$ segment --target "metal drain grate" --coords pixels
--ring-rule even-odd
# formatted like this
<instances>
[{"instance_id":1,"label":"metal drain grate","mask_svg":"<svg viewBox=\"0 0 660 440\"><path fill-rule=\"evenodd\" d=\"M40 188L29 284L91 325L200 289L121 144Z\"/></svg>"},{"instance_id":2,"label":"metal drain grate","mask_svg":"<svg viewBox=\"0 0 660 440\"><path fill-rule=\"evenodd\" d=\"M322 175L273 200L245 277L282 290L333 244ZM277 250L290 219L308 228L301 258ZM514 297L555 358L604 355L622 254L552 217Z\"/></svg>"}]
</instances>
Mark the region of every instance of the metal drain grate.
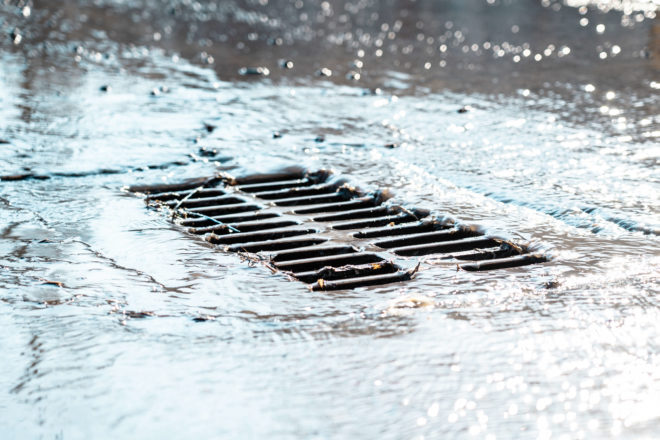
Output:
<instances>
[{"instance_id":1,"label":"metal drain grate","mask_svg":"<svg viewBox=\"0 0 660 440\"><path fill-rule=\"evenodd\" d=\"M408 280L416 270L417 257L431 255L456 262L462 270L479 271L522 266L546 261L546 257L532 253L527 249L508 241L431 218L428 211L387 204L387 197L381 192L364 193L348 185L346 181L323 170L318 172L290 171L275 174L234 177L223 175L170 185L135 186L128 189L132 192L146 194L146 204L167 208L173 212L177 222L193 234L204 236L206 240L230 252L265 253L269 265L311 286L312 290L335 290L390 283Z\"/></svg>"}]
</instances>

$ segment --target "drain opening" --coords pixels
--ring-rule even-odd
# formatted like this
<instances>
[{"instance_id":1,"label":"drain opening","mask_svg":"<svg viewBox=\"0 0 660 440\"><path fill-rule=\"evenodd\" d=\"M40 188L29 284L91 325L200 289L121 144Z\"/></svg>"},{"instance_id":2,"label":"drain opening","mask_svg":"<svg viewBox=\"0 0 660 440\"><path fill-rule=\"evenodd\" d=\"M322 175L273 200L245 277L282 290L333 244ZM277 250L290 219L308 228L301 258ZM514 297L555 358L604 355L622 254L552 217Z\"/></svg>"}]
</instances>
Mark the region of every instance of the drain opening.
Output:
<instances>
[{"instance_id":1,"label":"drain opening","mask_svg":"<svg viewBox=\"0 0 660 440\"><path fill-rule=\"evenodd\" d=\"M429 212L389 204L382 192L366 193L351 187L324 170L311 173L295 170L278 173L236 177L222 176L196 179L178 184L130 187L129 191L146 194L145 200L149 206L159 206L174 212L178 222L192 234L197 235L229 252L267 253L271 266L310 286L311 290L333 290L378 285L409 280L416 269L417 257L428 256L441 260L457 261L460 268L469 271L484 271L510 268L545 262L546 258L507 241L429 218Z\"/></svg>"}]
</instances>

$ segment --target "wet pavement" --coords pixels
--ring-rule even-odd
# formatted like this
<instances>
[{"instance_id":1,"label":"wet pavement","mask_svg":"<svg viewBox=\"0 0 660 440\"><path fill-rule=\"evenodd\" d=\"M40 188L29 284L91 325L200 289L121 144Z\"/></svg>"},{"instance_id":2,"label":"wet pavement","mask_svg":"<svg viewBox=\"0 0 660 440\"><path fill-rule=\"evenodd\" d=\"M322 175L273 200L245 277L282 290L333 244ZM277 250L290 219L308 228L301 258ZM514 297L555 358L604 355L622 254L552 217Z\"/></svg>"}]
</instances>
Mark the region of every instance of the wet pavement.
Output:
<instances>
[{"instance_id":1,"label":"wet pavement","mask_svg":"<svg viewBox=\"0 0 660 440\"><path fill-rule=\"evenodd\" d=\"M614 1L302 1L78 1L59 5L11 0L0 5L0 287L0 434L1 438L351 438L655 438L660 430L659 230L660 28L654 2ZM235 174L271 171L294 164L311 169L329 168L367 190L388 187L398 204L411 204L541 249L553 259L547 264L483 273L450 270L442 260L429 257L411 282L333 292L317 292L190 235L123 189L127 185L175 181L222 171Z\"/></svg>"}]
</instances>

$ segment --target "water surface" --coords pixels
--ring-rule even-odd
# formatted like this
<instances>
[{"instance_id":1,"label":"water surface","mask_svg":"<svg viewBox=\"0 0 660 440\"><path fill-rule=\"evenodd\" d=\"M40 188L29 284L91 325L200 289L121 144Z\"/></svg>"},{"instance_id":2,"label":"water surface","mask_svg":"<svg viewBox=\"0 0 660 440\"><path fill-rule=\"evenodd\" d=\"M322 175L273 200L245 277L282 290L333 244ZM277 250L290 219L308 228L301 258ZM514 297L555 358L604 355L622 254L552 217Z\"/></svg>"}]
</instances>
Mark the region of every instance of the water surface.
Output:
<instances>
[{"instance_id":1,"label":"water surface","mask_svg":"<svg viewBox=\"0 0 660 440\"><path fill-rule=\"evenodd\" d=\"M144 1L84 1L56 6L43 2L8 2L0 8L0 176L25 175L26 179L0 182L0 353L0 435L4 438L447 438L655 438L660 430L659 200L660 31L654 2L356 1ZM316 292L190 236L121 188L134 183L172 182L221 170L238 174L293 165L331 169L367 189L389 187L397 202L433 209L436 213L535 246L552 256L551 263L489 273L458 272L444 261L427 257L413 282L329 293ZM200 146L219 150L220 160L199 160ZM269 76L240 75L243 67L267 67Z\"/></svg>"}]
</instances>

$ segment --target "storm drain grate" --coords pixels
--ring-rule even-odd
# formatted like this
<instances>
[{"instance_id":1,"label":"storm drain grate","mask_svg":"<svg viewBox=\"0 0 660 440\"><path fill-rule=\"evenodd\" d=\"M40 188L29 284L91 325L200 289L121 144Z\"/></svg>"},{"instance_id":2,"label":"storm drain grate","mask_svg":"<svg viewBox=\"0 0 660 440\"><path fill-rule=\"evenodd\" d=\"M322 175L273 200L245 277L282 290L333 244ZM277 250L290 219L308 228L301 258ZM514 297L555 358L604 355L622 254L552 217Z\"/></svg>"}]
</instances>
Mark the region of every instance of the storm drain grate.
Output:
<instances>
[{"instance_id":1,"label":"storm drain grate","mask_svg":"<svg viewBox=\"0 0 660 440\"><path fill-rule=\"evenodd\" d=\"M461 269L468 271L481 271L515 267L544 262L546 258L512 242L487 235L476 230L437 220L424 210L407 208L387 203L387 197L380 191L366 193L352 187L345 181L327 171L308 172L296 170L273 174L236 177L224 175L192 180L179 184L130 187L131 192L146 194L146 204L171 210L177 222L193 234L203 236L208 241L230 252L244 252L265 257L269 265L311 286L312 290L336 290L410 280L417 268L419 257L430 255L456 262Z\"/></svg>"}]
</instances>

